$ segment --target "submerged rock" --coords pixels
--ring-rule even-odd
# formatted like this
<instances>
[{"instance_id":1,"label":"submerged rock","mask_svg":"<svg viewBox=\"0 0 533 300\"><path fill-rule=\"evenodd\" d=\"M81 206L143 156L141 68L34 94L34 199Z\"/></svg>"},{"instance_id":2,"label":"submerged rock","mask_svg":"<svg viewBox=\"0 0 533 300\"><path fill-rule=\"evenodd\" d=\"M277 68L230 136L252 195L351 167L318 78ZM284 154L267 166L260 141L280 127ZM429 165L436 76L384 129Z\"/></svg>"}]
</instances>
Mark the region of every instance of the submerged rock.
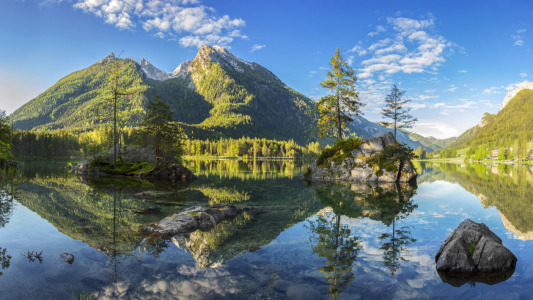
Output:
<instances>
[{"instance_id":1,"label":"submerged rock","mask_svg":"<svg viewBox=\"0 0 533 300\"><path fill-rule=\"evenodd\" d=\"M243 211L250 209L251 208L245 208L239 209L232 205L214 205L209 207L195 206L190 207L180 212L165 218L158 223L152 225L145 228L144 231L156 233L168 237L179 234L188 234L198 229L202 231L208 231L222 221L232 219Z\"/></svg>"},{"instance_id":2,"label":"submerged rock","mask_svg":"<svg viewBox=\"0 0 533 300\"><path fill-rule=\"evenodd\" d=\"M460 286L467 282L480 282L488 284L494 284L508 279L514 272L517 260L514 254L504 246L502 244L502 240L495 234L483 223L477 223L467 219L460 224L448 237L442 244L435 258L437 270L443 281L455 286Z\"/></svg>"},{"instance_id":3,"label":"submerged rock","mask_svg":"<svg viewBox=\"0 0 533 300\"><path fill-rule=\"evenodd\" d=\"M392 148L401 151L406 151L400 145L395 143L392 133L388 132L382 136L374 138L370 140L360 140L352 143L353 149L341 149L334 153L331 148L325 150L318 159L313 162L306 176L313 180L328 181L337 181L335 180L358 182L411 182L415 181L418 174L411 161L408 159L401 158L392 153L383 160L382 153L388 153L386 151ZM329 151L329 157L324 157L325 151ZM380 167L384 160L386 163L386 167ZM343 141L347 143L350 141Z\"/></svg>"},{"instance_id":4,"label":"submerged rock","mask_svg":"<svg viewBox=\"0 0 533 300\"><path fill-rule=\"evenodd\" d=\"M65 252L61 254L60 253L60 257L64 260L63 261L68 264L72 264L74 260L74 255L66 252Z\"/></svg>"}]
</instances>

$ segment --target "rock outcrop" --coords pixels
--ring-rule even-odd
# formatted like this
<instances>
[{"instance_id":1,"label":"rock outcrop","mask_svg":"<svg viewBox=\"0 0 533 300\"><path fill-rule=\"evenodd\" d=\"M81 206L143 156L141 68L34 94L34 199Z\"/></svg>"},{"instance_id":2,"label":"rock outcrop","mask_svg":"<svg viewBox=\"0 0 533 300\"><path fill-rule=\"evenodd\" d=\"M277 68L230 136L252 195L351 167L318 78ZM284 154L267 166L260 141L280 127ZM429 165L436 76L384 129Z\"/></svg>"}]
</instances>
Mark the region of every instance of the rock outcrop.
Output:
<instances>
[{"instance_id":1,"label":"rock outcrop","mask_svg":"<svg viewBox=\"0 0 533 300\"><path fill-rule=\"evenodd\" d=\"M307 176L314 180L331 181L339 180L343 181L362 182L410 182L415 180L418 174L412 163L409 159L396 159L396 157L387 158L389 166L385 168L380 167L378 161L381 159L379 157L386 148L395 145L392 133L388 132L382 136L374 138L370 140L364 141L357 147L351 150L349 154L344 154L340 149L342 157L347 156L340 162L332 158L319 162L320 158L313 162L308 172Z\"/></svg>"},{"instance_id":2,"label":"rock outcrop","mask_svg":"<svg viewBox=\"0 0 533 300\"><path fill-rule=\"evenodd\" d=\"M467 219L460 224L448 237L442 244L435 258L437 270L443 281L455 286L460 286L468 282L482 282L488 284L494 284L506 280L513 274L516 265L517 259L512 252L502 245L502 240L495 234L483 223L477 223Z\"/></svg>"},{"instance_id":3,"label":"rock outcrop","mask_svg":"<svg viewBox=\"0 0 533 300\"><path fill-rule=\"evenodd\" d=\"M170 237L179 234L189 234L197 230L208 231L224 220L230 220L234 218L242 212L251 209L249 208L238 208L232 205L227 205L217 204L208 207L196 206L191 207L165 218L159 222L145 228L144 231L158 234L164 237Z\"/></svg>"},{"instance_id":4,"label":"rock outcrop","mask_svg":"<svg viewBox=\"0 0 533 300\"><path fill-rule=\"evenodd\" d=\"M93 156L78 163L75 169L76 174L81 175L88 175L105 176L114 175L131 176L145 178L150 178L182 180L189 180L196 179L196 176L188 169L176 161L172 156L166 155L160 155L158 159L157 167L145 172L126 172L110 173L104 168L113 161L114 148L111 148L104 153ZM140 148L123 146L120 155L123 163L131 163L135 164L148 163L155 164L155 158L154 150L149 148Z\"/></svg>"}]
</instances>

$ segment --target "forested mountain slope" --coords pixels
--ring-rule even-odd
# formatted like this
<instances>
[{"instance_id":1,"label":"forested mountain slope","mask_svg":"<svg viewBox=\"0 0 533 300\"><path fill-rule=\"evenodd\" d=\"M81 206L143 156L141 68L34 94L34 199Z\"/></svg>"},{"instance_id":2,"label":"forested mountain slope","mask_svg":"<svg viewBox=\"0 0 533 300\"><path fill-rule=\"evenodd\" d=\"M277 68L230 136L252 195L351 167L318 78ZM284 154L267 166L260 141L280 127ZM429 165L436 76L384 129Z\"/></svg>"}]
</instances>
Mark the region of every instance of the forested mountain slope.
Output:
<instances>
[{"instance_id":1,"label":"forested mountain slope","mask_svg":"<svg viewBox=\"0 0 533 300\"><path fill-rule=\"evenodd\" d=\"M131 95L121 97L121 124L134 126L138 124L147 100L158 94L169 104L174 112L174 119L190 126L185 126L186 132L199 134L201 138L214 137L229 137L238 138L245 136L286 140L291 139L301 142L307 141L310 136L309 129L316 118L312 100L289 88L273 74L265 68L255 63L248 63L233 55L223 48L204 45L193 60L182 64L172 73L166 74L143 59L140 64L130 59L117 59L112 54L88 68L73 73L63 78L39 96L22 106L11 115L16 129L65 129L75 131L86 131L109 122L114 73L119 72L119 85L123 91Z\"/></svg>"},{"instance_id":2,"label":"forested mountain slope","mask_svg":"<svg viewBox=\"0 0 533 300\"><path fill-rule=\"evenodd\" d=\"M529 89L522 89L509 100L496 115L486 113L479 124L463 133L450 147L457 148L464 148L468 147L475 148L484 145L492 147L500 147L511 146L520 139L525 143L533 138L533 90Z\"/></svg>"}]
</instances>

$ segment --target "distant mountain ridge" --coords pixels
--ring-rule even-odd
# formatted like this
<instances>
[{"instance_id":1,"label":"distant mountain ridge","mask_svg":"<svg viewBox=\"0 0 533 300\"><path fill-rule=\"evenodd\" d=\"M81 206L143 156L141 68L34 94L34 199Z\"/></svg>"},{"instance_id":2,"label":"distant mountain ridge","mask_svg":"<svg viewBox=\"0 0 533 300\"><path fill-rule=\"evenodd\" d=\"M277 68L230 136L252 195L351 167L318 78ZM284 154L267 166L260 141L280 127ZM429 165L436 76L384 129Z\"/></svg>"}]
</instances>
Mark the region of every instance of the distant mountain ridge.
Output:
<instances>
[{"instance_id":1,"label":"distant mountain ridge","mask_svg":"<svg viewBox=\"0 0 533 300\"><path fill-rule=\"evenodd\" d=\"M270 71L259 64L245 61L231 53L223 47L203 45L199 50L195 57L178 65L174 71L168 73L157 68L143 58L138 63L131 59L118 59L113 53L89 67L66 76L44 92L18 109L11 115L15 128L44 130L63 129L74 131L84 131L107 124L110 120L102 118L102 108L108 104L111 98L111 69L117 61L122 71L120 77L122 86L127 87L127 91L135 92L128 100L128 106L124 108L125 121L123 125L137 126L141 120L134 112L143 111L147 100L158 94L169 104L174 113L174 119L181 123L189 137L202 139L237 138L244 136L284 140L292 139L303 144L313 139L311 128L316 120L316 111L312 100L288 87ZM446 146L447 142L433 138L426 138L413 133L398 131L398 140L407 144L413 148L424 147L430 152ZM371 138L392 130L357 116L349 127L350 131L363 138Z\"/></svg>"}]
</instances>

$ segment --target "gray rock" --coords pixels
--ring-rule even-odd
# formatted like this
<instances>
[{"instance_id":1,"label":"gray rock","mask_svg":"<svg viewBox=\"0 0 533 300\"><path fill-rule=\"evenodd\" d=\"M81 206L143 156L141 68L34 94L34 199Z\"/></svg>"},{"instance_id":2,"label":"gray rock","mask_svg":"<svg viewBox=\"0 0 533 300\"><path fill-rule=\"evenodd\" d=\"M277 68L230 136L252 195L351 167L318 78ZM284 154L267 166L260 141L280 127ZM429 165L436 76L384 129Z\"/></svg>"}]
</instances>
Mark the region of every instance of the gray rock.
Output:
<instances>
[{"instance_id":1,"label":"gray rock","mask_svg":"<svg viewBox=\"0 0 533 300\"><path fill-rule=\"evenodd\" d=\"M374 138L363 143L357 148L350 151L351 156L348 156L343 162L337 163L329 160L329 166L325 167L318 166L316 161L311 164L310 169L310 178L319 181L332 181L336 180L358 182L414 182L418 174L411 161L404 161L400 166L400 162L396 164L396 170L389 171L382 169L376 164L372 165L371 161L372 155L378 155L387 146L394 144L394 136L389 132L382 136Z\"/></svg>"},{"instance_id":2,"label":"gray rock","mask_svg":"<svg viewBox=\"0 0 533 300\"><path fill-rule=\"evenodd\" d=\"M502 245L502 240L495 234L483 223L477 223L467 219L460 224L448 237L442 244L435 258L437 270L443 281L455 286L459 286L465 283L474 281L492 284L508 279L514 272L517 260L512 252Z\"/></svg>"},{"instance_id":3,"label":"gray rock","mask_svg":"<svg viewBox=\"0 0 533 300\"><path fill-rule=\"evenodd\" d=\"M70 253L65 252L61 254L60 253L60 257L64 260L63 261L68 264L72 264L74 261L74 255Z\"/></svg>"},{"instance_id":4,"label":"gray rock","mask_svg":"<svg viewBox=\"0 0 533 300\"><path fill-rule=\"evenodd\" d=\"M198 228L198 222L192 214L184 212L172 215L164 219L155 225L155 232L159 233L166 236L170 236L175 235L179 233L186 233L194 231Z\"/></svg>"},{"instance_id":5,"label":"gray rock","mask_svg":"<svg viewBox=\"0 0 533 300\"><path fill-rule=\"evenodd\" d=\"M217 223L213 217L209 214L205 212L199 212L195 217L198 222L198 229L202 231L208 231L214 227Z\"/></svg>"}]
</instances>

